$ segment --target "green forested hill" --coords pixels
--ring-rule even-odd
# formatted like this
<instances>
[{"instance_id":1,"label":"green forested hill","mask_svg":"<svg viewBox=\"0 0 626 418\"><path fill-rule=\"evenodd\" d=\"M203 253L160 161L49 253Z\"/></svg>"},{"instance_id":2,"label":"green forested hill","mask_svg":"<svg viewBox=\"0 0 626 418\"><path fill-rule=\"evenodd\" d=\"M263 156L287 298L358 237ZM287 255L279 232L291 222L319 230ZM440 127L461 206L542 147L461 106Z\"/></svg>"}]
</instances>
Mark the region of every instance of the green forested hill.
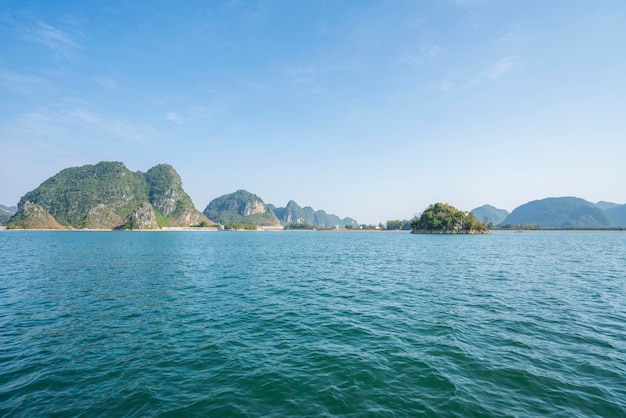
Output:
<instances>
[{"instance_id":1,"label":"green forested hill","mask_svg":"<svg viewBox=\"0 0 626 418\"><path fill-rule=\"evenodd\" d=\"M33 228L33 219L27 214L36 213L40 217L48 214L63 227L105 229L129 227L150 229L166 226L186 226L209 221L194 208L188 195L183 191L181 179L172 167L164 164L154 167L146 173L129 171L122 162L101 162L97 164L65 169L42 183L39 187L23 196L18 205L18 211L7 225L12 228ZM37 212L23 210L27 202L37 205Z\"/></svg>"},{"instance_id":2,"label":"green forested hill","mask_svg":"<svg viewBox=\"0 0 626 418\"><path fill-rule=\"evenodd\" d=\"M226 225L241 224L248 224L256 226L280 226L280 222L270 208L256 195L244 190L239 190L233 193L224 195L212 200L207 206L203 212L203 214L213 221Z\"/></svg>"},{"instance_id":3,"label":"green forested hill","mask_svg":"<svg viewBox=\"0 0 626 418\"><path fill-rule=\"evenodd\" d=\"M605 210L605 213L612 223L617 226L622 228L626 228L626 204L623 205L612 207Z\"/></svg>"},{"instance_id":4,"label":"green forested hill","mask_svg":"<svg viewBox=\"0 0 626 418\"><path fill-rule=\"evenodd\" d=\"M491 222L495 225L501 224L509 214L509 212L503 209L499 209L487 204L480 207L476 208L471 211L476 217L476 218L482 222L487 223Z\"/></svg>"},{"instance_id":5,"label":"green forested hill","mask_svg":"<svg viewBox=\"0 0 626 418\"><path fill-rule=\"evenodd\" d=\"M303 208L298 205L294 200L290 200L284 208L276 208L272 205L270 206L273 211L279 220L283 225L296 224L304 224L313 225L313 217L309 214L305 212Z\"/></svg>"},{"instance_id":6,"label":"green forested hill","mask_svg":"<svg viewBox=\"0 0 626 418\"><path fill-rule=\"evenodd\" d=\"M202 224L213 224L207 218L196 209L189 195L183 190L182 181L180 177L173 167L167 164L160 164L148 170L145 176L148 187L148 195L150 204L158 211L157 213L165 216L165 226L186 226Z\"/></svg>"},{"instance_id":7,"label":"green forested hill","mask_svg":"<svg viewBox=\"0 0 626 418\"><path fill-rule=\"evenodd\" d=\"M622 204L612 202L602 201L598 201L597 203L596 201L596 206L605 212L610 209L613 209L622 206Z\"/></svg>"},{"instance_id":8,"label":"green forested hill","mask_svg":"<svg viewBox=\"0 0 626 418\"><path fill-rule=\"evenodd\" d=\"M583 199L572 197L558 197L538 200L527 203L515 209L503 222L503 224L522 225L533 225L545 228L584 229L595 229L612 227L613 225L606 215L594 204Z\"/></svg>"}]
</instances>

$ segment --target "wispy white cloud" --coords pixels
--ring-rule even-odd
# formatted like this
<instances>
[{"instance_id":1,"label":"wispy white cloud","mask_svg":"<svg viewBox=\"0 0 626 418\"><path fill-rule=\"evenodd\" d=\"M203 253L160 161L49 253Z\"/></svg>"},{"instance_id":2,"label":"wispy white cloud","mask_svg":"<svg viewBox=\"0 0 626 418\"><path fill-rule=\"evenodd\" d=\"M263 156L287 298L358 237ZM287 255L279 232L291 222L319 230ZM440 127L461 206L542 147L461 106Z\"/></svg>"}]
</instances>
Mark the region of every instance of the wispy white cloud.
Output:
<instances>
[{"instance_id":1,"label":"wispy white cloud","mask_svg":"<svg viewBox=\"0 0 626 418\"><path fill-rule=\"evenodd\" d=\"M86 108L76 108L69 110L64 110L58 114L58 118L67 126L71 126L71 124L78 124L92 129L96 129L102 132L109 132L113 137L117 137L118 139L142 142L150 140L154 133L153 129L142 124L117 118L111 118Z\"/></svg>"},{"instance_id":2,"label":"wispy white cloud","mask_svg":"<svg viewBox=\"0 0 626 418\"><path fill-rule=\"evenodd\" d=\"M107 78L100 77L96 77L95 79L94 77L94 81L100 85L108 89L113 89L117 87L117 82L114 80Z\"/></svg>"},{"instance_id":3,"label":"wispy white cloud","mask_svg":"<svg viewBox=\"0 0 626 418\"><path fill-rule=\"evenodd\" d=\"M422 48L417 52L408 52L404 54L401 58L402 62L409 65L416 66L437 56L444 53L444 49L439 45L430 45L432 46Z\"/></svg>"},{"instance_id":4,"label":"wispy white cloud","mask_svg":"<svg viewBox=\"0 0 626 418\"><path fill-rule=\"evenodd\" d=\"M499 42L504 44L511 45L518 45L527 43L533 39L534 35L521 25L517 24L512 24L508 26L508 31L498 39Z\"/></svg>"},{"instance_id":5,"label":"wispy white cloud","mask_svg":"<svg viewBox=\"0 0 626 418\"><path fill-rule=\"evenodd\" d=\"M107 122L107 127L109 131L118 137L123 139L141 142L149 141L153 136L149 134L152 130L142 125L122 120L113 120L111 124Z\"/></svg>"},{"instance_id":6,"label":"wispy white cloud","mask_svg":"<svg viewBox=\"0 0 626 418\"><path fill-rule=\"evenodd\" d=\"M503 77L523 65L523 61L522 61L516 57L510 56L499 59L494 63L486 67L479 73L473 76L469 77L464 81L458 78L449 78L430 84L430 87L437 89L443 92L447 92L455 90L462 91L472 90L486 81L493 81Z\"/></svg>"},{"instance_id":7,"label":"wispy white cloud","mask_svg":"<svg viewBox=\"0 0 626 418\"><path fill-rule=\"evenodd\" d=\"M291 82L295 83L300 84L310 83L315 81L318 74L318 72L315 68L308 66L292 66L283 68L278 71L289 78Z\"/></svg>"},{"instance_id":8,"label":"wispy white cloud","mask_svg":"<svg viewBox=\"0 0 626 418\"><path fill-rule=\"evenodd\" d=\"M166 114L165 119L179 125L183 125L185 122L185 118L178 113L173 111L171 111Z\"/></svg>"},{"instance_id":9,"label":"wispy white cloud","mask_svg":"<svg viewBox=\"0 0 626 418\"><path fill-rule=\"evenodd\" d=\"M85 124L101 124L103 120L102 116L91 111L86 109L79 108L79 109L72 110L67 113L67 115Z\"/></svg>"},{"instance_id":10,"label":"wispy white cloud","mask_svg":"<svg viewBox=\"0 0 626 418\"><path fill-rule=\"evenodd\" d=\"M13 72L0 69L0 88L10 90L22 94L31 94L39 91L43 88L47 88L51 86L51 84L40 77Z\"/></svg>"},{"instance_id":11,"label":"wispy white cloud","mask_svg":"<svg viewBox=\"0 0 626 418\"><path fill-rule=\"evenodd\" d=\"M514 69L522 64L517 58L513 57L504 57L488 67L483 71L487 78L494 80L499 78L510 72Z\"/></svg>"},{"instance_id":12,"label":"wispy white cloud","mask_svg":"<svg viewBox=\"0 0 626 418\"><path fill-rule=\"evenodd\" d=\"M465 8L471 8L483 6L489 3L492 0L456 0L456 4L458 7Z\"/></svg>"},{"instance_id":13,"label":"wispy white cloud","mask_svg":"<svg viewBox=\"0 0 626 418\"><path fill-rule=\"evenodd\" d=\"M468 80L462 85L461 90L470 90L475 88L480 85L481 81L481 77L475 76L477 77L473 77Z\"/></svg>"},{"instance_id":14,"label":"wispy white cloud","mask_svg":"<svg viewBox=\"0 0 626 418\"><path fill-rule=\"evenodd\" d=\"M16 117L11 123L7 123L1 131L2 137L8 141L31 142L34 140L43 140L48 138L59 137L63 131L58 117L47 109L43 108L37 108Z\"/></svg>"},{"instance_id":15,"label":"wispy white cloud","mask_svg":"<svg viewBox=\"0 0 626 418\"><path fill-rule=\"evenodd\" d=\"M431 84L430 87L437 89L443 92L447 92L452 90L454 86L453 83L448 80L445 80L434 83Z\"/></svg>"},{"instance_id":16,"label":"wispy white cloud","mask_svg":"<svg viewBox=\"0 0 626 418\"><path fill-rule=\"evenodd\" d=\"M184 125L191 122L212 120L218 118L226 112L227 104L221 101L217 101L212 106L194 105L181 109L169 111L165 116L165 119L178 125Z\"/></svg>"},{"instance_id":17,"label":"wispy white cloud","mask_svg":"<svg viewBox=\"0 0 626 418\"><path fill-rule=\"evenodd\" d=\"M43 45L51 49L59 56L68 59L70 59L74 57L76 51L82 47L66 33L55 27L38 21L35 25L21 29L21 38L26 41Z\"/></svg>"},{"instance_id":18,"label":"wispy white cloud","mask_svg":"<svg viewBox=\"0 0 626 418\"><path fill-rule=\"evenodd\" d=\"M68 107L64 104L59 104L56 108L48 107L39 107L16 117L12 123L5 124L4 128L0 131L0 136L8 140L16 141L31 141L35 138L56 141L60 138L74 136L79 132L96 132L103 133L112 140L114 139L141 142L147 141L158 134L151 126L135 122L107 116L93 111L85 107Z\"/></svg>"}]
</instances>

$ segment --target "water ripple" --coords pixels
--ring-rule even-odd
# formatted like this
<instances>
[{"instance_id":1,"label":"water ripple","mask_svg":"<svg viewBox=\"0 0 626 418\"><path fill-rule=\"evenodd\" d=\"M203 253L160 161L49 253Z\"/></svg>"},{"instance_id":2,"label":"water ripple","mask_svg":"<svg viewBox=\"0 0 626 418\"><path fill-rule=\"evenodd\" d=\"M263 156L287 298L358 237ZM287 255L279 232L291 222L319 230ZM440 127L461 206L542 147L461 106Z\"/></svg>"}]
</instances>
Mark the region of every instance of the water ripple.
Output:
<instances>
[{"instance_id":1,"label":"water ripple","mask_svg":"<svg viewBox=\"0 0 626 418\"><path fill-rule=\"evenodd\" d=\"M308 233L124 233L1 232L0 239L0 416L389 416L507 416L626 417L626 257L626 235L615 233L554 233L498 234L482 237L444 237L378 233L346 234Z\"/></svg>"}]
</instances>

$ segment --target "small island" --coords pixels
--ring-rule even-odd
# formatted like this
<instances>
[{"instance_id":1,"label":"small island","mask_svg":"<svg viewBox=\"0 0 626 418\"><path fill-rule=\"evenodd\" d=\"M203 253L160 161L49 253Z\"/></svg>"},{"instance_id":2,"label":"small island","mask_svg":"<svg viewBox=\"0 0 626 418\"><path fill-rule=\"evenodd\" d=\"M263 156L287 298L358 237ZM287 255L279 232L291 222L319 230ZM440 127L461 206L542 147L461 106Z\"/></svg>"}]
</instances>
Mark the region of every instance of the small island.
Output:
<instances>
[{"instance_id":1,"label":"small island","mask_svg":"<svg viewBox=\"0 0 626 418\"><path fill-rule=\"evenodd\" d=\"M422 214L411 221L412 234L490 234L489 230L484 224L480 222L472 212L467 213L459 210L450 205L442 203L436 203L430 205Z\"/></svg>"}]
</instances>

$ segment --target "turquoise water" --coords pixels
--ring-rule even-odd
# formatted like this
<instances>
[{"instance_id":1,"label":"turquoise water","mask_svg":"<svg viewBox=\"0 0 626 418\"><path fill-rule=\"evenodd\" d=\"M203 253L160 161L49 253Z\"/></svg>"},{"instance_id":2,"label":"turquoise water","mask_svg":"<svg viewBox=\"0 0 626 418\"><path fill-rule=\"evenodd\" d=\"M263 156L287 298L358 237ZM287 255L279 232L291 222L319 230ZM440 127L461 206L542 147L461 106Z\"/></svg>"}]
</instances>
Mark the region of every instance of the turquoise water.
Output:
<instances>
[{"instance_id":1,"label":"turquoise water","mask_svg":"<svg viewBox=\"0 0 626 418\"><path fill-rule=\"evenodd\" d=\"M626 232L570 232L498 233L487 236L434 236L403 233L231 232L50 232L1 231L0 236L0 416L460 416L499 416L626 417Z\"/></svg>"}]
</instances>

